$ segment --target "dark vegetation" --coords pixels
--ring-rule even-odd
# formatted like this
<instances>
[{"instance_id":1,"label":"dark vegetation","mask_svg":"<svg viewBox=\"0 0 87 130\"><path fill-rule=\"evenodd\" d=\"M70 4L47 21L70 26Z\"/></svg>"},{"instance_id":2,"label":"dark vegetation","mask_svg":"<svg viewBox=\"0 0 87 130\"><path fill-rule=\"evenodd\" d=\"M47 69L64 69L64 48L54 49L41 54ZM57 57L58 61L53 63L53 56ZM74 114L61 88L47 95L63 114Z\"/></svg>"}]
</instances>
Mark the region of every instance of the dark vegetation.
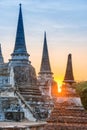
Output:
<instances>
[{"instance_id":1,"label":"dark vegetation","mask_svg":"<svg viewBox=\"0 0 87 130\"><path fill-rule=\"evenodd\" d=\"M76 84L76 90L79 95L80 95L81 101L85 109L87 110L87 81L83 82L81 82Z\"/></svg>"}]
</instances>

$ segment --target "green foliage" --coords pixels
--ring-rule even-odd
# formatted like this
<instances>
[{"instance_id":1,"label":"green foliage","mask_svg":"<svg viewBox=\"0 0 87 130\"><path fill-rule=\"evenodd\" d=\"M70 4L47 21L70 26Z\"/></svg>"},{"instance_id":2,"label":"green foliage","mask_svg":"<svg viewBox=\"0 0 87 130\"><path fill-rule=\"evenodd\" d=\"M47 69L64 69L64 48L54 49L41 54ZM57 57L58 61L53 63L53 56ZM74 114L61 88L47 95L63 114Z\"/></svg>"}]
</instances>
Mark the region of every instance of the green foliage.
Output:
<instances>
[{"instance_id":1,"label":"green foliage","mask_svg":"<svg viewBox=\"0 0 87 130\"><path fill-rule=\"evenodd\" d=\"M83 82L76 84L76 90L80 96L81 100L82 103L85 109L87 110L87 81Z\"/></svg>"},{"instance_id":2,"label":"green foliage","mask_svg":"<svg viewBox=\"0 0 87 130\"><path fill-rule=\"evenodd\" d=\"M85 109L87 110L87 88L83 90L81 94L81 101Z\"/></svg>"},{"instance_id":3,"label":"green foliage","mask_svg":"<svg viewBox=\"0 0 87 130\"><path fill-rule=\"evenodd\" d=\"M76 90L80 95L84 89L87 89L87 81L83 82L81 82L76 84Z\"/></svg>"}]
</instances>

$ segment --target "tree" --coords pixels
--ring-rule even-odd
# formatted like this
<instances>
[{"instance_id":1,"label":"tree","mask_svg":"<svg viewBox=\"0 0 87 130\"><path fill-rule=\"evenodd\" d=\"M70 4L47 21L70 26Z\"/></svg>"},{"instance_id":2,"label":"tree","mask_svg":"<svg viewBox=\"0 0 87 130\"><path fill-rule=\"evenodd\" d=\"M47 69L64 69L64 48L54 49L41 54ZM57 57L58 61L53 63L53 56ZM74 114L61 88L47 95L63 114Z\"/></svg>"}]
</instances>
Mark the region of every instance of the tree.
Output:
<instances>
[{"instance_id":1,"label":"tree","mask_svg":"<svg viewBox=\"0 0 87 130\"><path fill-rule=\"evenodd\" d=\"M76 85L76 89L77 93L79 93L81 100L82 103L85 109L87 110L87 81L83 82L81 82L77 84Z\"/></svg>"}]
</instances>

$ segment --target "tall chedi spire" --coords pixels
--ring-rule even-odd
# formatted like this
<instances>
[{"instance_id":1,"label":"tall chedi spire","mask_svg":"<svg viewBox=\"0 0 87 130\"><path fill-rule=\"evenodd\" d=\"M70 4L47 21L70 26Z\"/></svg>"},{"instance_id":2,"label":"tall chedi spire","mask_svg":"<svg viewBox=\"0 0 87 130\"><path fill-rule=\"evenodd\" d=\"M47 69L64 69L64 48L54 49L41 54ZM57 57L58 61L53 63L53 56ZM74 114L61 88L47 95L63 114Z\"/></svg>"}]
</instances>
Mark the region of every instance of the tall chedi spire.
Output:
<instances>
[{"instance_id":1,"label":"tall chedi spire","mask_svg":"<svg viewBox=\"0 0 87 130\"><path fill-rule=\"evenodd\" d=\"M2 54L1 43L0 45L0 63L4 63L4 60Z\"/></svg>"},{"instance_id":2,"label":"tall chedi spire","mask_svg":"<svg viewBox=\"0 0 87 130\"><path fill-rule=\"evenodd\" d=\"M48 51L47 42L46 36L46 32L44 32L44 41L43 50L42 59L40 71L40 74L44 73L48 74L52 74L50 64Z\"/></svg>"},{"instance_id":3,"label":"tall chedi spire","mask_svg":"<svg viewBox=\"0 0 87 130\"><path fill-rule=\"evenodd\" d=\"M65 77L64 76L64 81L62 82L70 84L75 83L73 73L72 60L72 55L70 54L69 53L68 58L66 70Z\"/></svg>"},{"instance_id":4,"label":"tall chedi spire","mask_svg":"<svg viewBox=\"0 0 87 130\"><path fill-rule=\"evenodd\" d=\"M19 13L18 22L16 36L15 45L14 50L12 54L12 60L27 60L28 61L29 54L27 52L25 40L24 28L23 23L22 11L21 4L20 5Z\"/></svg>"},{"instance_id":5,"label":"tall chedi spire","mask_svg":"<svg viewBox=\"0 0 87 130\"><path fill-rule=\"evenodd\" d=\"M25 39L24 28L23 24L22 9L21 5L20 3L19 9L19 13L18 20L17 29L15 43L14 50L12 54L11 53L12 58L9 62L9 66L12 67L13 67L14 75L15 83L17 84L21 84L29 82L31 84L36 84L36 74L35 69L31 64L31 63L28 58L29 57L29 53L28 55L26 45Z\"/></svg>"},{"instance_id":6,"label":"tall chedi spire","mask_svg":"<svg viewBox=\"0 0 87 130\"><path fill-rule=\"evenodd\" d=\"M50 63L49 58L48 49L47 45L46 32L44 32L44 40L43 49L42 58L40 70L38 78L38 81L39 87L43 95L45 95L45 98L47 96L51 96L51 92L53 80L53 73L51 71Z\"/></svg>"}]
</instances>

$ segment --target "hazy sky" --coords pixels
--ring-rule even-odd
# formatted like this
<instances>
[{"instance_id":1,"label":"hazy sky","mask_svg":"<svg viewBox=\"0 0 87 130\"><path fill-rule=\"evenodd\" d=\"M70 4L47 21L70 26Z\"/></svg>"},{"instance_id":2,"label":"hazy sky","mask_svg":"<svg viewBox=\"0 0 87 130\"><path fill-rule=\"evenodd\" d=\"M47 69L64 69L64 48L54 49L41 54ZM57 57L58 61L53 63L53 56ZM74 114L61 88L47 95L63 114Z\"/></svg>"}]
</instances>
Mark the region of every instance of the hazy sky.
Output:
<instances>
[{"instance_id":1,"label":"hazy sky","mask_svg":"<svg viewBox=\"0 0 87 130\"><path fill-rule=\"evenodd\" d=\"M67 54L72 53L73 66L74 76L76 80L87 80L87 0L0 0L0 42L2 46L2 50L5 61L6 62L11 58L10 55L13 51L15 40L16 31L18 18L19 8L19 3L22 3L22 7L24 26L26 42L28 52L30 55L30 59L32 63L32 65L36 68L36 72L38 73L40 68L42 53L43 41L44 31L48 32L47 33L47 38L50 60L52 71L54 74L55 79L58 80L63 79L65 72L67 60Z\"/></svg>"}]
</instances>

